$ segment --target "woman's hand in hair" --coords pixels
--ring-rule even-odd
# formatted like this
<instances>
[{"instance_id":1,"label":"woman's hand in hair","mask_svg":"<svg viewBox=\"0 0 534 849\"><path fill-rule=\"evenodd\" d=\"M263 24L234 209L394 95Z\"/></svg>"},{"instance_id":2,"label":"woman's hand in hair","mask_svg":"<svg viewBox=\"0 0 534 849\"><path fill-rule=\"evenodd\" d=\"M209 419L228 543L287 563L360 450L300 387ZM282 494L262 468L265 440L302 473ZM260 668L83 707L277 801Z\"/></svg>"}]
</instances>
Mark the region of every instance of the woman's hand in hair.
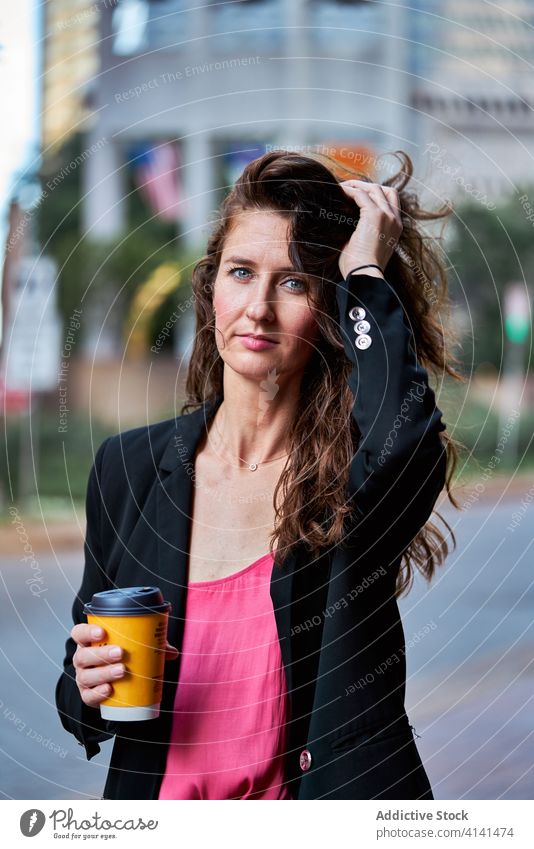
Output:
<instances>
[{"instance_id":1,"label":"woman's hand in hair","mask_svg":"<svg viewBox=\"0 0 534 849\"><path fill-rule=\"evenodd\" d=\"M394 188L360 180L352 179L341 182L340 186L351 199L355 201L360 211L359 220L354 232L340 254L339 267L344 279L353 268L369 263L376 264L385 270L403 229L398 191ZM368 273L378 277L382 276L378 269L362 269L362 273Z\"/></svg>"}]
</instances>

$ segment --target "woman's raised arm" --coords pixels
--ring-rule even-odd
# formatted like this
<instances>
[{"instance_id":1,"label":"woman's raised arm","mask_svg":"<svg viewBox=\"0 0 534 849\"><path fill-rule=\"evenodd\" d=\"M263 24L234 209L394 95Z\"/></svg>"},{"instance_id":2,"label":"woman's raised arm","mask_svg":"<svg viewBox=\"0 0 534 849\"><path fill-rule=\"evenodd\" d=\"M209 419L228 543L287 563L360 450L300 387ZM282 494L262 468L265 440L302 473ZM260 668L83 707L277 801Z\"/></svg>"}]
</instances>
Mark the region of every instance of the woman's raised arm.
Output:
<instances>
[{"instance_id":1,"label":"woman's raised arm","mask_svg":"<svg viewBox=\"0 0 534 849\"><path fill-rule=\"evenodd\" d=\"M384 190L375 200L375 184L364 184L366 189L354 188L360 181L349 181L348 191L361 206L361 216L356 230L340 258L340 269L347 274L337 288L340 327L346 355L352 364L348 380L354 399L352 414L362 437L351 463L349 478L349 496L363 526L383 531L387 536L387 544L401 554L428 519L445 481L447 454L439 433L445 429L426 370L417 359L413 331L399 295L392 281L374 269L351 270L369 262L386 267L400 232L396 191L386 188L390 211L386 212Z\"/></svg>"}]
</instances>

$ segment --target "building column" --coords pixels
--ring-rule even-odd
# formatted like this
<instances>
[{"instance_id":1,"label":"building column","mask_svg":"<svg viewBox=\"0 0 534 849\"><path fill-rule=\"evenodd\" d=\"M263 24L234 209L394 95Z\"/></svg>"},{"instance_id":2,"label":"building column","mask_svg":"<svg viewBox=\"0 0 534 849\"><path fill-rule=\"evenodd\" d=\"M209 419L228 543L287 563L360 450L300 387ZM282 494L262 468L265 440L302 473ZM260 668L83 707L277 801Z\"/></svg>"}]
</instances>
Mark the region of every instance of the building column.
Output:
<instances>
[{"instance_id":1,"label":"building column","mask_svg":"<svg viewBox=\"0 0 534 849\"><path fill-rule=\"evenodd\" d=\"M389 102L384 104L385 128L390 134L384 137L382 144L388 150L403 149L412 155L417 153L414 136L414 129L417 123L413 119L410 107L410 95L414 82L409 73L410 53L419 49L417 44L410 44L410 16L401 0L394 0L386 9L384 35L381 40L382 46L381 61L390 66L390 70L387 74L387 95Z\"/></svg>"},{"instance_id":2,"label":"building column","mask_svg":"<svg viewBox=\"0 0 534 849\"><path fill-rule=\"evenodd\" d=\"M188 248L194 249L205 247L209 224L209 217L216 207L217 202L216 183L217 170L213 154L211 135L207 132L191 134L182 140L182 185L186 207L182 222L185 242Z\"/></svg>"},{"instance_id":3,"label":"building column","mask_svg":"<svg viewBox=\"0 0 534 849\"><path fill-rule=\"evenodd\" d=\"M126 207L125 198L126 170L121 145L111 140L95 136L91 133L87 138L87 144L85 148L86 157L84 161L82 173L82 199L81 218L82 232L90 239L108 240L118 237L126 229Z\"/></svg>"},{"instance_id":4,"label":"building column","mask_svg":"<svg viewBox=\"0 0 534 849\"><path fill-rule=\"evenodd\" d=\"M286 59L287 79L290 87L287 93L288 115L297 120L284 121L282 132L284 138L280 143L298 146L305 149L311 142L309 135L310 121L313 113L310 107L310 57L312 52L309 40L309 17L308 0L293 0L284 6L284 21L287 27L284 34Z\"/></svg>"}]
</instances>

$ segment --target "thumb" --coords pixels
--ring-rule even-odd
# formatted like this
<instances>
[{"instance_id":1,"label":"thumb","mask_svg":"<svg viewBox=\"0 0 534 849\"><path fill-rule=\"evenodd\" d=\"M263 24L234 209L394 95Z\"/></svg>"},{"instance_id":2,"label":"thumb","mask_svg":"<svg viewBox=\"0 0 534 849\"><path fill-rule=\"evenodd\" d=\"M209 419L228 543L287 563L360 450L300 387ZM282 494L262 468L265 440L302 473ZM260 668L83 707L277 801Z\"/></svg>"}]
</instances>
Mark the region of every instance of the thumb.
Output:
<instances>
[{"instance_id":1,"label":"thumb","mask_svg":"<svg viewBox=\"0 0 534 849\"><path fill-rule=\"evenodd\" d=\"M166 660L174 660L178 658L179 652L177 648L167 643L166 648Z\"/></svg>"}]
</instances>

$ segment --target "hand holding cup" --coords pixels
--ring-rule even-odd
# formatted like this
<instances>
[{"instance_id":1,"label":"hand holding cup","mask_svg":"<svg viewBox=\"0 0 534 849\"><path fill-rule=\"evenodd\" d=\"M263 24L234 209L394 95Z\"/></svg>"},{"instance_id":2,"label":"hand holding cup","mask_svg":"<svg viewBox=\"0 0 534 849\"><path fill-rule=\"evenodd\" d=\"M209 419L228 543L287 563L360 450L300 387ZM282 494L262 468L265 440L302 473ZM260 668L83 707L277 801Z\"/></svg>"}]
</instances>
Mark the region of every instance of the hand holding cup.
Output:
<instances>
[{"instance_id":1,"label":"hand holding cup","mask_svg":"<svg viewBox=\"0 0 534 849\"><path fill-rule=\"evenodd\" d=\"M125 676L125 667L121 660L123 653L120 646L110 645L97 647L91 645L96 641L101 641L105 639L106 635L102 628L82 623L74 626L69 634L78 646L73 657L73 664L76 674L76 682L83 702L90 707L99 707L102 701L111 695L113 683ZM166 641L165 662L177 659L179 653L177 649Z\"/></svg>"},{"instance_id":2,"label":"hand holding cup","mask_svg":"<svg viewBox=\"0 0 534 849\"><path fill-rule=\"evenodd\" d=\"M92 707L99 707L102 718L117 721L135 721L159 718L164 684L164 666L166 661L176 659L178 651L167 642L168 621L173 605L164 599L160 589L152 586L132 586L96 592L82 609L87 618L87 625L81 624L74 626L71 633L78 646L72 664L76 670L76 682L84 703Z\"/></svg>"}]
</instances>

